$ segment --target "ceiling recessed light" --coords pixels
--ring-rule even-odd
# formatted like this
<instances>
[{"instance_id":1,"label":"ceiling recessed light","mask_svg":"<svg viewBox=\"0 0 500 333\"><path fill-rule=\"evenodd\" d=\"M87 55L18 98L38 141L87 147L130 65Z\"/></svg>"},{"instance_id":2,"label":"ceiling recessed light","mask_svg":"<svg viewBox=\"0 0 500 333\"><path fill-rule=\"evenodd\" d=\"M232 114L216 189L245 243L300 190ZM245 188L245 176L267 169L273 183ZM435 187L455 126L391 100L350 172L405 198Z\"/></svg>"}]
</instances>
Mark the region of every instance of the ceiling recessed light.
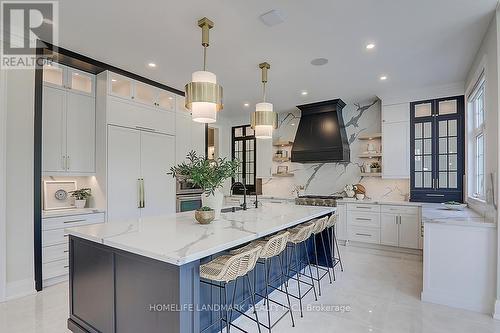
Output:
<instances>
[{"instance_id":1,"label":"ceiling recessed light","mask_svg":"<svg viewBox=\"0 0 500 333\"><path fill-rule=\"evenodd\" d=\"M295 126L295 123L291 123L291 126Z\"/></svg>"},{"instance_id":2,"label":"ceiling recessed light","mask_svg":"<svg viewBox=\"0 0 500 333\"><path fill-rule=\"evenodd\" d=\"M270 27L283 23L285 20L285 14L283 11L274 9L263 14L259 17L262 22L267 26Z\"/></svg>"},{"instance_id":3,"label":"ceiling recessed light","mask_svg":"<svg viewBox=\"0 0 500 333\"><path fill-rule=\"evenodd\" d=\"M308 92L307 91L303 91L302 90L301 95L304 96L308 95Z\"/></svg>"},{"instance_id":4,"label":"ceiling recessed light","mask_svg":"<svg viewBox=\"0 0 500 333\"><path fill-rule=\"evenodd\" d=\"M155 68L157 65L155 63L151 62L149 64L148 62L148 67L153 68Z\"/></svg>"},{"instance_id":5,"label":"ceiling recessed light","mask_svg":"<svg viewBox=\"0 0 500 333\"><path fill-rule=\"evenodd\" d=\"M250 104L248 103L244 103L245 108L246 107L249 107Z\"/></svg>"},{"instance_id":6,"label":"ceiling recessed light","mask_svg":"<svg viewBox=\"0 0 500 333\"><path fill-rule=\"evenodd\" d=\"M115 79L111 79L112 82L117 82L117 80Z\"/></svg>"},{"instance_id":7,"label":"ceiling recessed light","mask_svg":"<svg viewBox=\"0 0 500 333\"><path fill-rule=\"evenodd\" d=\"M329 60L325 58L316 58L312 60L311 61L310 63L315 66L321 66L327 64Z\"/></svg>"},{"instance_id":8,"label":"ceiling recessed light","mask_svg":"<svg viewBox=\"0 0 500 333\"><path fill-rule=\"evenodd\" d=\"M369 49L374 49L375 48L375 44L374 43L370 43L366 45L366 49L371 50Z\"/></svg>"},{"instance_id":9,"label":"ceiling recessed light","mask_svg":"<svg viewBox=\"0 0 500 333\"><path fill-rule=\"evenodd\" d=\"M383 81L387 80L387 76L383 75L384 76L380 76L380 80Z\"/></svg>"},{"instance_id":10,"label":"ceiling recessed light","mask_svg":"<svg viewBox=\"0 0 500 333\"><path fill-rule=\"evenodd\" d=\"M173 97L171 96L167 98L170 100L173 100Z\"/></svg>"}]
</instances>

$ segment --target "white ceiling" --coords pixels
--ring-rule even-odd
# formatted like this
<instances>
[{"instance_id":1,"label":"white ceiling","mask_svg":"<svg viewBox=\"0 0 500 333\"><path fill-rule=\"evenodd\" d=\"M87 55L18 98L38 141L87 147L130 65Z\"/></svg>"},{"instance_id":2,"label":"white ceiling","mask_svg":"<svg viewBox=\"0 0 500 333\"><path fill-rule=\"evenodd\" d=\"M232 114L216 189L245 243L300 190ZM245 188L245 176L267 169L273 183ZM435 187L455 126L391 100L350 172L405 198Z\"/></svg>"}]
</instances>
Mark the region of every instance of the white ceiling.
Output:
<instances>
[{"instance_id":1,"label":"white ceiling","mask_svg":"<svg viewBox=\"0 0 500 333\"><path fill-rule=\"evenodd\" d=\"M494 12L497 0L316 0L312 1L286 0L216 0L195 1L65 0L59 2L60 19L59 44L64 47L150 78L181 90L190 79L192 71L201 70L202 62L201 32L195 22L204 15L215 21L215 28L211 30L211 44L208 50L208 70L215 72L219 82L224 88L224 115L250 113L261 94L259 62L267 61L271 64L268 89L268 100L274 104L276 111L292 110L295 105L338 97L350 102L397 90L412 89L463 81ZM272 27L266 27L258 16L272 9L282 10L286 15L285 23ZM312 66L309 61L319 57L329 58L329 64L318 67ZM368 42L376 42L376 48L370 52L364 48ZM152 61L158 65L156 69L149 69L146 64ZM382 74L389 76L385 82L378 81ZM303 89L310 93L304 97L300 93ZM243 108L244 102L249 102L251 107Z\"/></svg>"}]
</instances>

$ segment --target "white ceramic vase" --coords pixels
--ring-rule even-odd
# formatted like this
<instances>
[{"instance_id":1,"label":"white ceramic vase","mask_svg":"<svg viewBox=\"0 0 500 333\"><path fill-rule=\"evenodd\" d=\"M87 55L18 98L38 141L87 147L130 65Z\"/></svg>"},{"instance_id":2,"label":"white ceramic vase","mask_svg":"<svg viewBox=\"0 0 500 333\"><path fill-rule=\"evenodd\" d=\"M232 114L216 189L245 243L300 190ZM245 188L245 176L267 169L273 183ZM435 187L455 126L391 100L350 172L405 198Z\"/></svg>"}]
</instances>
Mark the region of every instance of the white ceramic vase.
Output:
<instances>
[{"instance_id":1,"label":"white ceramic vase","mask_svg":"<svg viewBox=\"0 0 500 333\"><path fill-rule=\"evenodd\" d=\"M220 216L224 198L224 196L221 190L220 189L216 189L213 194L203 193L201 197L202 199L202 206L206 206L211 208L214 210L215 214L215 219L218 219Z\"/></svg>"},{"instance_id":2,"label":"white ceramic vase","mask_svg":"<svg viewBox=\"0 0 500 333\"><path fill-rule=\"evenodd\" d=\"M75 206L77 209L81 209L85 207L86 203L86 199L81 200L75 199Z\"/></svg>"}]
</instances>

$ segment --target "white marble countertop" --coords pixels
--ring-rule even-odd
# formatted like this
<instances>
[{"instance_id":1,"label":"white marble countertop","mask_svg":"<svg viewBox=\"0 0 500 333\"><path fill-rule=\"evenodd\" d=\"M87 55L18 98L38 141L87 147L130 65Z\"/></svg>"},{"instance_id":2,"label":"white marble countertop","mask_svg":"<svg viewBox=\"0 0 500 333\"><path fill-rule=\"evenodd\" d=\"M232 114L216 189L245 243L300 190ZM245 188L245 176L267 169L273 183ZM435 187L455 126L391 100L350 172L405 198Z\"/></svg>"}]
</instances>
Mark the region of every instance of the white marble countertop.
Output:
<instances>
[{"instance_id":1,"label":"white marble countertop","mask_svg":"<svg viewBox=\"0 0 500 333\"><path fill-rule=\"evenodd\" d=\"M335 207L322 207L300 206L290 203L268 203L264 202L261 207L221 214L221 218L208 225L199 225L194 218L194 212L186 212L165 216L153 217L130 221L118 221L101 224L65 229L69 234L116 248L176 265L182 265L209 256L299 224L335 211Z\"/></svg>"},{"instance_id":2,"label":"white marble countertop","mask_svg":"<svg viewBox=\"0 0 500 333\"><path fill-rule=\"evenodd\" d=\"M354 198L342 198L344 199L337 201L340 203L350 203L365 204L369 204L390 205L411 206L421 207L424 203L418 202L401 201L389 200L384 200L368 199L358 200Z\"/></svg>"},{"instance_id":3,"label":"white marble countertop","mask_svg":"<svg viewBox=\"0 0 500 333\"><path fill-rule=\"evenodd\" d=\"M482 216L480 214L469 208L465 208L462 210L450 210L445 208L442 204L434 203L422 203L422 223L435 223L449 225L495 228L497 224L487 220Z\"/></svg>"},{"instance_id":4,"label":"white marble countertop","mask_svg":"<svg viewBox=\"0 0 500 333\"><path fill-rule=\"evenodd\" d=\"M47 210L43 210L42 213L42 218L46 218L59 217L67 216L80 215L96 213L102 213L105 211L94 208L85 208L79 209L73 208L71 209L67 209Z\"/></svg>"}]
</instances>

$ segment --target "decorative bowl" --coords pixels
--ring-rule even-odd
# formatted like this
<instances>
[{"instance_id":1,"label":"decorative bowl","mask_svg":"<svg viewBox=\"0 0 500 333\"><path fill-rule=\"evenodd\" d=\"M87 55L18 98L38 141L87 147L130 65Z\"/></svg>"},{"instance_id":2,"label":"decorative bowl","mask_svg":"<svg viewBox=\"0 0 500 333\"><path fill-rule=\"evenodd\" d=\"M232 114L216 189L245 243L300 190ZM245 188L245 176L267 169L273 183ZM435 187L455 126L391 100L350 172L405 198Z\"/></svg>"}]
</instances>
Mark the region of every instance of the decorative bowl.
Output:
<instances>
[{"instance_id":1,"label":"decorative bowl","mask_svg":"<svg viewBox=\"0 0 500 333\"><path fill-rule=\"evenodd\" d=\"M464 210L467 206L467 204L456 202L445 202L441 204L447 209L450 210Z\"/></svg>"},{"instance_id":2,"label":"decorative bowl","mask_svg":"<svg viewBox=\"0 0 500 333\"><path fill-rule=\"evenodd\" d=\"M215 218L215 212L214 210L206 211L202 211L196 210L195 213L195 218L199 224L210 224Z\"/></svg>"},{"instance_id":3,"label":"decorative bowl","mask_svg":"<svg viewBox=\"0 0 500 333\"><path fill-rule=\"evenodd\" d=\"M356 193L356 198L359 200L363 200L365 198L365 194L363 193L358 193L357 195Z\"/></svg>"}]
</instances>

